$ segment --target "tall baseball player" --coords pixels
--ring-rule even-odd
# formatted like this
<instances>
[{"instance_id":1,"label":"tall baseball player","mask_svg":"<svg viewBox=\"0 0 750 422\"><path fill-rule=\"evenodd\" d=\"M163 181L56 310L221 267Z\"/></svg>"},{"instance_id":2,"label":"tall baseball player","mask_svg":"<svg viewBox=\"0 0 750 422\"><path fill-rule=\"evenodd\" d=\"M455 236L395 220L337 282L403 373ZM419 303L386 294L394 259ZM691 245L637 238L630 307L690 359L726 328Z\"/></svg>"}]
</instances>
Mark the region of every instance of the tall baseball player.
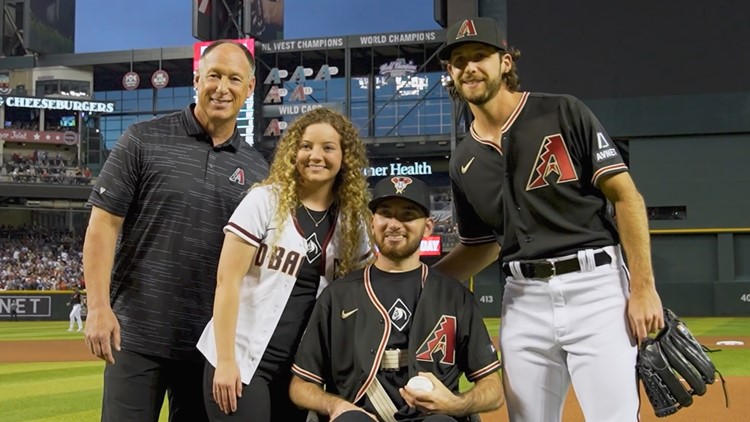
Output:
<instances>
[{"instance_id":1,"label":"tall baseball player","mask_svg":"<svg viewBox=\"0 0 750 422\"><path fill-rule=\"evenodd\" d=\"M468 415L498 408L502 403L502 387L497 371L500 365L472 294L458 282L423 264L418 257L422 237L431 233L433 223L429 217L430 198L427 186L420 180L406 176L382 179L375 187L370 207L373 211L372 229L379 254L375 263L332 284L323 292L316 305L292 367L294 375L290 388L290 396L297 405L331 417L334 422L378 421L389 422L402 420L435 422L465 420ZM463 372L474 385L470 391L458 394L459 377ZM422 386L411 380L420 380L426 385Z\"/></svg>"},{"instance_id":2,"label":"tall baseball player","mask_svg":"<svg viewBox=\"0 0 750 422\"><path fill-rule=\"evenodd\" d=\"M306 414L291 404L288 392L292 361L317 296L330 281L354 269L363 267L372 256L367 227L362 223L369 214L367 207L368 194L363 171L367 168L365 149L356 129L342 114L322 107L298 117L290 126L278 144L268 178L247 193L224 229L226 234L219 262L213 315L198 342L198 348L206 358L204 378L204 400L210 421L304 421Z\"/></svg>"},{"instance_id":3,"label":"tall baseball player","mask_svg":"<svg viewBox=\"0 0 750 422\"><path fill-rule=\"evenodd\" d=\"M83 323L81 318L82 302L82 297L78 287L74 285L73 289L73 293L70 300L67 303L68 306L73 306L69 315L69 329L66 331L73 332L74 323L76 323L78 328L77 331L80 332L83 330Z\"/></svg>"},{"instance_id":4,"label":"tall baseball player","mask_svg":"<svg viewBox=\"0 0 750 422\"><path fill-rule=\"evenodd\" d=\"M457 22L447 31L447 42L439 53L462 99L467 102L475 118L469 134L451 157L450 171L461 244L436 265L440 269L463 280L490 263L500 250L495 238L500 238L503 270L507 278L502 307L501 344L505 390L510 418L513 422L559 421L571 380L585 416L590 421L638 421L639 400L635 371L636 341L663 327L662 308L652 274L648 228L644 203L611 139L591 111L579 100L571 96L521 92L515 62L521 54L508 46L503 33L491 18L475 18ZM617 227L606 209L608 199L617 211ZM629 280L620 242L633 272Z\"/></svg>"}]
</instances>

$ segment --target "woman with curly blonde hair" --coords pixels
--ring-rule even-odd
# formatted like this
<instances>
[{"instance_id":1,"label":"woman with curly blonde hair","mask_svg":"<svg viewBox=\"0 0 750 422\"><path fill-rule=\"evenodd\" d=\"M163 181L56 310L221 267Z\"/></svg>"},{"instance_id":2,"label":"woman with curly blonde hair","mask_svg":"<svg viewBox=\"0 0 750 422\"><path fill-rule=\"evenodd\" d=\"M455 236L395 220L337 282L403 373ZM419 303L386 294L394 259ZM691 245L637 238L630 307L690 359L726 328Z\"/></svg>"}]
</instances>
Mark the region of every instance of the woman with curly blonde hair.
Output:
<instances>
[{"instance_id":1,"label":"woman with curly blonde hair","mask_svg":"<svg viewBox=\"0 0 750 422\"><path fill-rule=\"evenodd\" d=\"M364 145L352 123L340 113L320 107L303 115L292 123L278 143L268 178L251 188L224 228L226 235L219 262L213 318L206 327L197 345L207 360L204 375L204 399L209 417L213 421L264 420L304 421L305 413L292 404L288 395L292 360L318 295L333 279L365 265L373 255L369 232L369 195L364 174L368 164Z\"/></svg>"}]
</instances>

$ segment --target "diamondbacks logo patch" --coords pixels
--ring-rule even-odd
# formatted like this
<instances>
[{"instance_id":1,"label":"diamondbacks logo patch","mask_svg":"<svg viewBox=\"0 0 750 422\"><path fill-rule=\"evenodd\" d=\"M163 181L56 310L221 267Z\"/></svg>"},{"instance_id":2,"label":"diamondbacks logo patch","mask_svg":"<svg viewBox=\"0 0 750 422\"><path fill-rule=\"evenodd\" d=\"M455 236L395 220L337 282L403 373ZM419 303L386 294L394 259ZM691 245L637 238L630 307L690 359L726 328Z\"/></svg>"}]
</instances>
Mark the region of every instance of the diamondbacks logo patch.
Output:
<instances>
[{"instance_id":1,"label":"diamondbacks logo patch","mask_svg":"<svg viewBox=\"0 0 750 422\"><path fill-rule=\"evenodd\" d=\"M388 311L393 327L402 332L409 322L411 317L412 313L409 309L399 297L394 303Z\"/></svg>"},{"instance_id":2,"label":"diamondbacks logo patch","mask_svg":"<svg viewBox=\"0 0 750 422\"><path fill-rule=\"evenodd\" d=\"M244 171L243 169L238 167L234 172L229 178L230 181L237 183L240 185L244 185L245 183L245 176Z\"/></svg>"},{"instance_id":3,"label":"diamondbacks logo patch","mask_svg":"<svg viewBox=\"0 0 750 422\"><path fill-rule=\"evenodd\" d=\"M314 233L306 239L306 256L308 263L312 263L321 256L322 252L322 248L318 240L317 235L318 234Z\"/></svg>"},{"instance_id":4,"label":"diamondbacks logo patch","mask_svg":"<svg viewBox=\"0 0 750 422\"><path fill-rule=\"evenodd\" d=\"M397 194L402 194L406 187L413 182L411 178L409 177L393 177L391 180L394 186L395 190Z\"/></svg>"},{"instance_id":5,"label":"diamondbacks logo patch","mask_svg":"<svg viewBox=\"0 0 750 422\"><path fill-rule=\"evenodd\" d=\"M420 361L431 362L438 362L448 365L455 365L456 321L455 316L449 316L443 315L421 346L417 350L416 355L416 359Z\"/></svg>"},{"instance_id":6,"label":"diamondbacks logo patch","mask_svg":"<svg viewBox=\"0 0 750 422\"><path fill-rule=\"evenodd\" d=\"M557 175L555 183L560 184L579 180L566 144L564 139L561 134L557 134L545 137L541 144L540 149L537 155L534 166L529 177L526 189L528 191L549 185L548 177L553 173Z\"/></svg>"},{"instance_id":7,"label":"diamondbacks logo patch","mask_svg":"<svg viewBox=\"0 0 750 422\"><path fill-rule=\"evenodd\" d=\"M468 19L464 20L458 31L455 39L459 39L468 36L476 36L477 32L473 20Z\"/></svg>"}]
</instances>

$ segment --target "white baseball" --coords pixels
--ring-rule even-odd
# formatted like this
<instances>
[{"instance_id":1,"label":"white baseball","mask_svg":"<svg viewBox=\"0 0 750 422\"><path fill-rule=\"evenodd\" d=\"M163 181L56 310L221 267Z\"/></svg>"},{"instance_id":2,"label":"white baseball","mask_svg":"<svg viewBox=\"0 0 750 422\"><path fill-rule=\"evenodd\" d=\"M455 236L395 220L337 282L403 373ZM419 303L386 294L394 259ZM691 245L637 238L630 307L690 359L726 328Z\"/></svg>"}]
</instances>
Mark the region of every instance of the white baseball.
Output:
<instances>
[{"instance_id":1,"label":"white baseball","mask_svg":"<svg viewBox=\"0 0 750 422\"><path fill-rule=\"evenodd\" d=\"M417 375L413 377L408 381L407 386L411 389L415 391L421 391L423 392L432 391L434 387L431 381L426 377Z\"/></svg>"}]
</instances>

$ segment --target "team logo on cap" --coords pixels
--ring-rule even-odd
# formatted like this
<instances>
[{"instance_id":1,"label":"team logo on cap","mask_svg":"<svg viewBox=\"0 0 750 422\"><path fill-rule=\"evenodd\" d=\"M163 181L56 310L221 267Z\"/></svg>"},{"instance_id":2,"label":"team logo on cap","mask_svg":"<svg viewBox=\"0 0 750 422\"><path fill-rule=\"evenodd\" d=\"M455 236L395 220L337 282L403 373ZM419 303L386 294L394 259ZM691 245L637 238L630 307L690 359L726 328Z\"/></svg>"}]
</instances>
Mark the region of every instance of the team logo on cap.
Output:
<instances>
[{"instance_id":1,"label":"team logo on cap","mask_svg":"<svg viewBox=\"0 0 750 422\"><path fill-rule=\"evenodd\" d=\"M405 189L408 185L412 183L412 179L408 177L394 177L390 180L393 184L397 194L402 194Z\"/></svg>"},{"instance_id":2,"label":"team logo on cap","mask_svg":"<svg viewBox=\"0 0 750 422\"><path fill-rule=\"evenodd\" d=\"M476 36L477 32L473 20L467 19L462 24L458 30L455 39L459 39L468 36Z\"/></svg>"}]
</instances>

